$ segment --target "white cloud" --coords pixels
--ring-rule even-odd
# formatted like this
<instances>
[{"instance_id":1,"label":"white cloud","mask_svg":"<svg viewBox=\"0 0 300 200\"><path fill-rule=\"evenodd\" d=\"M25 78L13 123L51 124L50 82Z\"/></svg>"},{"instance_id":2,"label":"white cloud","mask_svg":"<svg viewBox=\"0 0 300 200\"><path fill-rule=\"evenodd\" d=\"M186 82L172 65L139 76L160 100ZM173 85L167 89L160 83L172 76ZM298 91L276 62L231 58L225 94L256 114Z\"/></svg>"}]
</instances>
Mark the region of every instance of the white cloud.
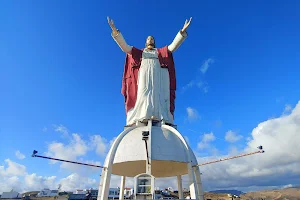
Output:
<instances>
[{"instance_id":1,"label":"white cloud","mask_svg":"<svg viewBox=\"0 0 300 200\"><path fill-rule=\"evenodd\" d=\"M298 153L300 148L300 100L296 106L289 115L279 117L274 119L270 119L259 124L252 132L251 140L247 142L247 145L241 153L257 151L256 146L262 145L266 152L263 154L258 154L222 162L203 166L200 170L203 172L202 180L205 185L205 189L209 190L219 188L241 188L247 190L250 188L255 188L257 189L267 187L276 186L276 187L290 184L295 185L299 184L300 174L300 154ZM203 157L198 159L200 163L206 161L229 156L230 155L220 155L217 157Z\"/></svg>"},{"instance_id":2,"label":"white cloud","mask_svg":"<svg viewBox=\"0 0 300 200\"><path fill-rule=\"evenodd\" d=\"M38 174L33 173L31 174L27 174L24 178L24 186L23 190L27 191L34 190L40 190L44 188L55 189L57 188L56 180L56 176L44 177L36 175Z\"/></svg>"},{"instance_id":3,"label":"white cloud","mask_svg":"<svg viewBox=\"0 0 300 200\"><path fill-rule=\"evenodd\" d=\"M24 176L26 171L26 167L10 160L11 159L6 159L5 162L6 162L8 166L6 169L4 169L4 165L3 167L1 171L0 170L0 175L15 176Z\"/></svg>"},{"instance_id":4,"label":"white cloud","mask_svg":"<svg viewBox=\"0 0 300 200\"><path fill-rule=\"evenodd\" d=\"M202 76L198 76L198 77L193 78L189 83L182 87L182 92L184 92L188 89L194 87L194 86L199 88L200 89L205 93L207 93L209 89L209 85L208 84L204 79L200 78ZM210 66L212 64L216 61L215 60L211 58L206 59L200 68L200 71L203 73L201 74L205 74ZM197 73L198 75L198 72Z\"/></svg>"},{"instance_id":5,"label":"white cloud","mask_svg":"<svg viewBox=\"0 0 300 200\"><path fill-rule=\"evenodd\" d=\"M214 141L216 138L213 133L212 131L211 133L207 133L203 135L201 140L197 145L198 149L204 149L210 147L210 142Z\"/></svg>"},{"instance_id":6,"label":"white cloud","mask_svg":"<svg viewBox=\"0 0 300 200\"><path fill-rule=\"evenodd\" d=\"M210 142L215 140L215 137L213 133L211 132L212 133L204 134L202 141L206 143Z\"/></svg>"},{"instance_id":7,"label":"white cloud","mask_svg":"<svg viewBox=\"0 0 300 200\"><path fill-rule=\"evenodd\" d=\"M90 138L91 144L92 146L96 148L96 152L98 155L102 155L103 157L107 151L108 146L107 144L107 140L99 135L94 135Z\"/></svg>"},{"instance_id":8,"label":"white cloud","mask_svg":"<svg viewBox=\"0 0 300 200\"><path fill-rule=\"evenodd\" d=\"M5 166L0 166L0 194L5 191L11 191L9 190L14 189L17 191L19 191L20 190L22 185L22 181L19 179L26 175L26 168L25 166L12 161L10 159L6 159L5 162L7 166L5 169Z\"/></svg>"},{"instance_id":9,"label":"white cloud","mask_svg":"<svg viewBox=\"0 0 300 200\"><path fill-rule=\"evenodd\" d=\"M52 142L48 147L49 151L56 157L60 157L62 156L66 158L67 157L73 157L85 155L88 149L88 147L85 141L81 139L81 138L78 134L74 133L73 135L72 133L72 139L68 145L64 145L63 143Z\"/></svg>"},{"instance_id":10,"label":"white cloud","mask_svg":"<svg viewBox=\"0 0 300 200\"><path fill-rule=\"evenodd\" d=\"M13 188L16 191L21 191L22 189L22 180L21 182L18 176L5 176L1 175L0 178L0 194L2 194L2 192L7 192L12 190ZM0 171L4 169L1 169L2 166L0 166Z\"/></svg>"},{"instance_id":11,"label":"white cloud","mask_svg":"<svg viewBox=\"0 0 300 200\"><path fill-rule=\"evenodd\" d=\"M85 176L81 176L76 173L72 173L72 174L60 180L59 182L61 185L61 190L66 191L74 191L79 188L98 188L99 180L93 179Z\"/></svg>"},{"instance_id":12,"label":"white cloud","mask_svg":"<svg viewBox=\"0 0 300 200\"><path fill-rule=\"evenodd\" d=\"M53 125L55 129L54 130L63 134L63 136L71 136L67 138L71 140L71 141L69 145L67 146L66 146L62 143L58 143L54 142L48 146L52 149L53 153L56 145L57 146L62 150L66 150L72 152L70 158L75 158L73 157L85 155L88 150L92 150L95 149L95 151L98 155L102 155L103 156L107 152L108 144L107 139L99 135L95 135L91 136L89 141L86 141L82 139L78 133L74 133L70 135L69 131L68 130L65 126L61 125ZM61 154L62 151L58 150L57 149L58 153L56 154Z\"/></svg>"},{"instance_id":13,"label":"white cloud","mask_svg":"<svg viewBox=\"0 0 300 200\"><path fill-rule=\"evenodd\" d=\"M238 155L239 153L238 148L235 146L230 146L229 149L228 155Z\"/></svg>"},{"instance_id":14,"label":"white cloud","mask_svg":"<svg viewBox=\"0 0 300 200\"><path fill-rule=\"evenodd\" d=\"M196 81L195 80L191 80L189 83L182 87L183 92L184 91L192 87L196 84Z\"/></svg>"},{"instance_id":15,"label":"white cloud","mask_svg":"<svg viewBox=\"0 0 300 200\"><path fill-rule=\"evenodd\" d=\"M5 169L5 166L0 166L0 193L9 191L13 189L16 191L21 192L28 191L36 189L41 189L41 187L46 186L48 187L51 182L47 181L44 181L45 184L36 180L37 179L33 180L34 174L30 175L27 173L26 168L25 166L18 163L14 162L9 159L6 159L5 162L7 166ZM54 178L50 177L49 176L48 180Z\"/></svg>"},{"instance_id":16,"label":"white cloud","mask_svg":"<svg viewBox=\"0 0 300 200\"><path fill-rule=\"evenodd\" d=\"M210 58L206 59L208 60L205 60L200 69L203 74L205 74L210 66L210 65L214 63L214 59Z\"/></svg>"},{"instance_id":17,"label":"white cloud","mask_svg":"<svg viewBox=\"0 0 300 200\"><path fill-rule=\"evenodd\" d=\"M209 88L209 86L207 82L203 81L200 81L196 83L196 85L200 90L201 88L203 92L206 93L208 92Z\"/></svg>"},{"instance_id":18,"label":"white cloud","mask_svg":"<svg viewBox=\"0 0 300 200\"><path fill-rule=\"evenodd\" d=\"M99 179L95 179L75 173L73 173L64 178L58 180L56 176L40 176L35 173L29 174L26 170L25 166L14 162L9 159L5 160L7 167L0 165L0 193L9 191L13 190L21 193L29 191L37 191L46 188L52 189L56 189L60 183L62 186L61 190L72 191L78 188L98 188ZM96 170L99 171L99 169Z\"/></svg>"},{"instance_id":19,"label":"white cloud","mask_svg":"<svg viewBox=\"0 0 300 200\"><path fill-rule=\"evenodd\" d=\"M74 161L79 160L79 157L82 156L86 155L87 151L89 150L89 146L87 145L86 141L82 140L80 136L79 135L74 133L73 135L72 133L72 138L68 144L59 143L57 142L53 142L48 145L48 150L46 153L47 156L52 157L68 160ZM62 162L64 163L60 163L60 167L66 169L70 170L73 172L81 169L81 166L69 163L68 163ZM56 161L50 161L53 164L58 162Z\"/></svg>"},{"instance_id":20,"label":"white cloud","mask_svg":"<svg viewBox=\"0 0 300 200\"><path fill-rule=\"evenodd\" d=\"M189 107L186 108L188 119L190 121L194 120L199 119L200 116L199 115L197 110L193 108Z\"/></svg>"},{"instance_id":21,"label":"white cloud","mask_svg":"<svg viewBox=\"0 0 300 200\"><path fill-rule=\"evenodd\" d=\"M230 130L226 132L225 139L227 141L233 143L243 138L243 136L239 135L238 135L234 132L231 130Z\"/></svg>"},{"instance_id":22,"label":"white cloud","mask_svg":"<svg viewBox=\"0 0 300 200\"><path fill-rule=\"evenodd\" d=\"M205 93L207 93L209 89L209 87L208 83L202 80L191 80L189 83L182 87L182 92L185 92L186 90L191 88L195 86L196 87L200 89Z\"/></svg>"},{"instance_id":23,"label":"white cloud","mask_svg":"<svg viewBox=\"0 0 300 200\"><path fill-rule=\"evenodd\" d=\"M53 125L55 133L56 132L58 132L63 134L63 136L68 136L69 134L69 132L67 128L62 125Z\"/></svg>"},{"instance_id":24,"label":"white cloud","mask_svg":"<svg viewBox=\"0 0 300 200\"><path fill-rule=\"evenodd\" d=\"M289 114L291 112L292 108L293 107L289 104L286 104L284 109L283 114Z\"/></svg>"},{"instance_id":25,"label":"white cloud","mask_svg":"<svg viewBox=\"0 0 300 200\"><path fill-rule=\"evenodd\" d=\"M81 138L79 134L73 132L71 139L66 144L59 142L53 142L48 145L48 149L45 155L51 157L67 160L80 162L84 163L97 165L101 165L101 162L97 161L89 160L83 158L91 151L95 151L95 153L99 155L104 156L108 149L107 140L99 135L94 135L89 138L91 139L87 141ZM49 163L54 164L58 163L62 169L64 169L69 172L76 173L82 176L87 176L97 172L100 169L96 168L91 168L88 170L86 170L86 166L78 165L70 163L51 160Z\"/></svg>"},{"instance_id":26,"label":"white cloud","mask_svg":"<svg viewBox=\"0 0 300 200\"><path fill-rule=\"evenodd\" d=\"M88 146L85 141L81 139L79 135L74 133L73 135L72 133L72 138L69 144L65 144L57 142L53 142L48 145L48 151L46 152L46 156L57 158L61 159L74 161L78 161L80 156L85 156L88 150ZM81 169L81 166L69 163L62 162L58 162L60 163L60 167L66 169L70 170L73 172ZM57 163L57 161L52 161L51 159L50 163L53 164Z\"/></svg>"},{"instance_id":27,"label":"white cloud","mask_svg":"<svg viewBox=\"0 0 300 200\"><path fill-rule=\"evenodd\" d=\"M18 150L15 152L15 154L17 158L22 160L23 159L25 158L25 155L23 154Z\"/></svg>"}]
</instances>

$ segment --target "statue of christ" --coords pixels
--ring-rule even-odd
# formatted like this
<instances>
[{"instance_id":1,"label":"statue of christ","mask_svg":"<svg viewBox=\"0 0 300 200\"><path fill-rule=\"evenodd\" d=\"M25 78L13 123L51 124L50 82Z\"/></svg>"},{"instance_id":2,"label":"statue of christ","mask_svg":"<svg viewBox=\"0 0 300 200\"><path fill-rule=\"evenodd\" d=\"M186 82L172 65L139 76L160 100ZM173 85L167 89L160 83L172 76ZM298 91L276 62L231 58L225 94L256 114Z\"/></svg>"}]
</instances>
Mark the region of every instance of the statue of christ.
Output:
<instances>
[{"instance_id":1,"label":"statue of christ","mask_svg":"<svg viewBox=\"0 0 300 200\"><path fill-rule=\"evenodd\" d=\"M141 49L136 48L127 44L120 31L115 26L114 22L108 17L108 22L112 30L112 36L116 43L118 44L122 51L126 53L126 57L122 82L122 93L125 99L125 105L127 117L126 124L131 125L139 121L144 121L150 119L162 121L167 124L173 124L174 120L176 81L174 61L172 53L178 48L187 37L187 33L186 31L190 24L192 19L186 20L183 28L179 31L171 44L161 48L156 48L154 36L148 36L145 44L145 48Z\"/></svg>"}]
</instances>

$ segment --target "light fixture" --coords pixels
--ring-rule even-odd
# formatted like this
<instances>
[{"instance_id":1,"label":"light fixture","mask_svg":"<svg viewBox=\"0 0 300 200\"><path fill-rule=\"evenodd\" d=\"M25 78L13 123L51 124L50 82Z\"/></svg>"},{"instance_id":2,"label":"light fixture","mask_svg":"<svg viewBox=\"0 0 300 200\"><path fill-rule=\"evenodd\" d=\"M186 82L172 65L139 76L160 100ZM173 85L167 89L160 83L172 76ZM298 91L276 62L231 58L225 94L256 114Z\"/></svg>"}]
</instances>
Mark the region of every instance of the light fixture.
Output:
<instances>
[{"instance_id":1,"label":"light fixture","mask_svg":"<svg viewBox=\"0 0 300 200\"><path fill-rule=\"evenodd\" d=\"M142 134L143 138L142 136L142 140L146 140L144 141L148 140L149 136L149 131L143 131Z\"/></svg>"}]
</instances>

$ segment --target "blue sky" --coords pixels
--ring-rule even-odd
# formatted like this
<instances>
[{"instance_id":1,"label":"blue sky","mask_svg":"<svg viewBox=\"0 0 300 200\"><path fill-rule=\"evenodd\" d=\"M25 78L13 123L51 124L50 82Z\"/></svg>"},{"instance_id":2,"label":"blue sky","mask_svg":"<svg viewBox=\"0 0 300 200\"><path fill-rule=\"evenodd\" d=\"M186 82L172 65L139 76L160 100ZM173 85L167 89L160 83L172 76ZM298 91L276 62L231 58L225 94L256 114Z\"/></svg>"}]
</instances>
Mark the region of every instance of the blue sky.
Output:
<instances>
[{"instance_id":1,"label":"blue sky","mask_svg":"<svg viewBox=\"0 0 300 200\"><path fill-rule=\"evenodd\" d=\"M227 156L233 149L238 153L250 148L252 144L263 144L273 138L284 135L292 141L300 126L298 122L292 124L296 126L291 132L289 123L279 124L283 131L272 126L273 120L298 119L297 107L300 91L300 29L298 25L300 18L300 3L296 1L253 1L249 2L233 1L187 1L183 4L179 1L120 1L64 1L1 1L0 6L0 132L1 136L0 149L0 169L3 176L2 181L8 183L2 186L7 190L14 187L18 190L28 190L43 186L53 186L73 175L97 187L100 171L50 163L46 160L30 157L34 148L42 154L59 156L78 160L102 163L109 146L109 142L121 132L125 123L124 99L120 92L125 55L111 37L111 33L106 17L110 16L129 44L142 48L148 35L154 35L158 47L170 44L186 19L194 17L188 31L188 37L179 49L174 53L177 78L177 91L175 119L179 131L186 136L199 159ZM257 184L250 177L245 188L273 187L299 183L300 172L295 171L294 178L288 182L270 179L271 174L267 173L266 178L269 182ZM271 127L262 132L269 137L255 137L255 129L262 121ZM204 176L203 183L206 189L227 188ZM232 163L213 165L225 173ZM265 154L261 159L277 158L278 155ZM228 187L239 187L241 183L235 180ZM28 188L18 188L17 183L28 183ZM299 161L300 157L291 157L292 165ZM217 173L213 167L208 169L210 174ZM33 181L39 180L42 184L34 186ZM68 149L73 155L62 155ZM289 155L288 145L282 148ZM17 150L26 157L16 156ZM76 145L81 151L73 152ZM275 144L270 144L270 148L274 148ZM232 178L229 172L228 179Z\"/></svg>"}]
</instances>

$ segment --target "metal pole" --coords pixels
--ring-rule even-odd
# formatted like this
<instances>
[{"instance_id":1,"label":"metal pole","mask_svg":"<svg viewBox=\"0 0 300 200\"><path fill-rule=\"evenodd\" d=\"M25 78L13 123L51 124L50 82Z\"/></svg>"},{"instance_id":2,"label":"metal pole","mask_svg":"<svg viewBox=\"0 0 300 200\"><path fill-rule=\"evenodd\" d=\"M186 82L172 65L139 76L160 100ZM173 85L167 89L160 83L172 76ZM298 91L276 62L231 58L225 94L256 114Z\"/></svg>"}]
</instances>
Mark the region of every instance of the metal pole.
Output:
<instances>
[{"instance_id":1,"label":"metal pole","mask_svg":"<svg viewBox=\"0 0 300 200\"><path fill-rule=\"evenodd\" d=\"M259 153L264 153L264 151L262 150L260 150L255 152L244 154L243 154L236 156L225 158L221 159L208 162L203 163L196 165L192 166L195 167L201 166L214 163L219 162L220 162L233 159L245 156L253 155Z\"/></svg>"},{"instance_id":2,"label":"metal pole","mask_svg":"<svg viewBox=\"0 0 300 200\"><path fill-rule=\"evenodd\" d=\"M146 139L145 141L144 139L145 143L146 150L147 158L147 163L150 164L149 160L148 147Z\"/></svg>"},{"instance_id":3,"label":"metal pole","mask_svg":"<svg viewBox=\"0 0 300 200\"><path fill-rule=\"evenodd\" d=\"M33 157L45 158L46 159L55 160L65 162L76 164L88 166L101 168L105 168L105 167L98 165L89 164L85 163L78 162L66 160L54 158L44 156L36 155L37 151L34 150L32 156Z\"/></svg>"}]
</instances>

